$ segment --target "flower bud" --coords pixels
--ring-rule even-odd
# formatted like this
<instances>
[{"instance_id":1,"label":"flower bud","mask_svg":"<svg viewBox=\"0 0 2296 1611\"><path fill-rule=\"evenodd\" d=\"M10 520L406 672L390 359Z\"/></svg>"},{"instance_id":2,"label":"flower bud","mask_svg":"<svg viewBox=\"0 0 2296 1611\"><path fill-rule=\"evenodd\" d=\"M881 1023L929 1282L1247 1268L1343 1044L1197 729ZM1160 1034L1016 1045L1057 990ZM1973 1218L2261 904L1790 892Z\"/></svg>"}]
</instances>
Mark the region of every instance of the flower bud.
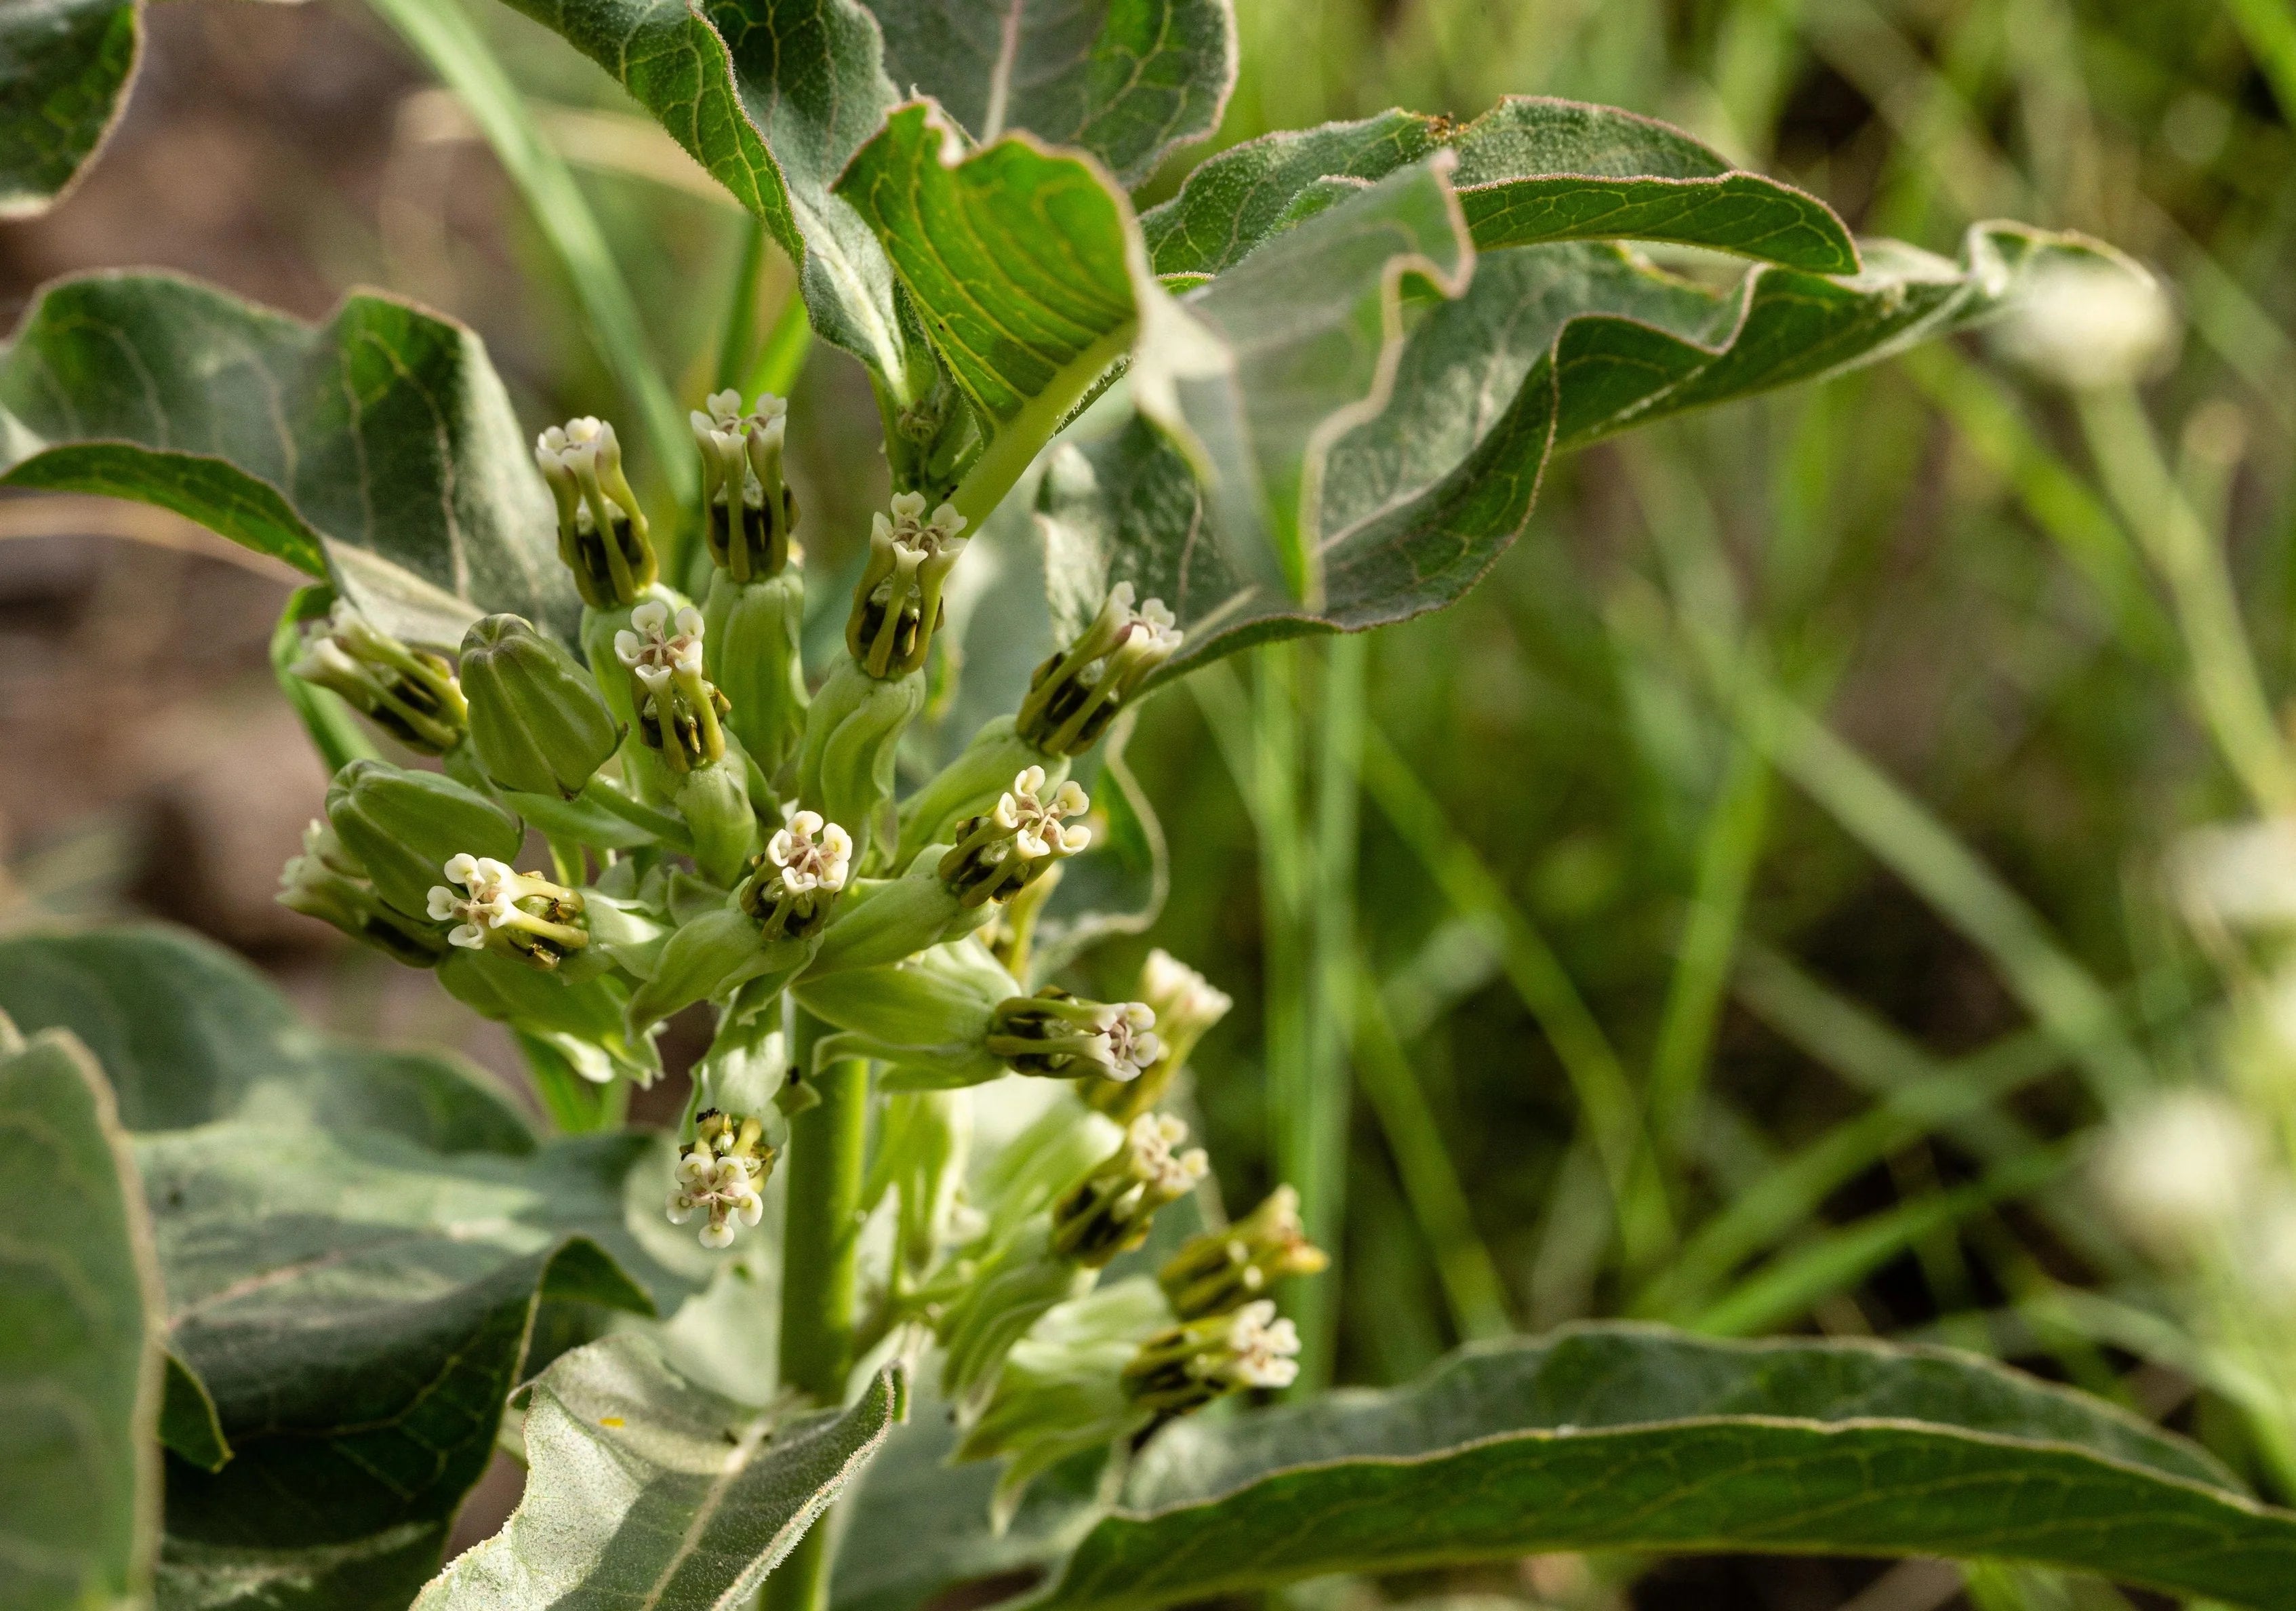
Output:
<instances>
[{"instance_id":1,"label":"flower bud","mask_svg":"<svg viewBox=\"0 0 2296 1611\"><path fill-rule=\"evenodd\" d=\"M1054 1206L1051 1246L1058 1255L1095 1270L1145 1241L1156 1211L1192 1191L1208 1172L1208 1158L1200 1147L1177 1154L1173 1149L1186 1137L1186 1125L1169 1115L1144 1114L1128 1126L1125 1141L1102 1163L1069 1190Z\"/></svg>"},{"instance_id":2,"label":"flower bud","mask_svg":"<svg viewBox=\"0 0 2296 1611\"><path fill-rule=\"evenodd\" d=\"M373 627L348 601L339 601L326 618L306 632L301 653L288 668L294 676L333 691L410 749L431 755L443 754L462 738L467 719L466 704L453 666L441 655L411 648Z\"/></svg>"},{"instance_id":3,"label":"flower bud","mask_svg":"<svg viewBox=\"0 0 2296 1611\"><path fill-rule=\"evenodd\" d=\"M783 479L782 464L787 411L785 399L762 393L750 415L741 415L739 392L728 390L709 397L707 411L693 411L689 417L701 457L707 542L713 564L736 585L776 577L789 563L796 515L795 500Z\"/></svg>"},{"instance_id":4,"label":"flower bud","mask_svg":"<svg viewBox=\"0 0 2296 1611\"><path fill-rule=\"evenodd\" d=\"M992 1525L1000 1529L1011 1520L1032 1479L1071 1455L1110 1445L1144 1428L1153 1413L1133 1401L1124 1390L1122 1373L1144 1339L1169 1327L1172 1318L1152 1283L1137 1278L1108 1285L1049 1310L1008 1352L988 1399L951 1458L958 1463L1003 1456L1008 1460L990 1504Z\"/></svg>"},{"instance_id":5,"label":"flower bud","mask_svg":"<svg viewBox=\"0 0 2296 1611\"><path fill-rule=\"evenodd\" d=\"M894 798L898 746L903 734L922 709L926 693L922 674L890 680L876 680L849 658L835 664L808 709L798 766L798 793L800 802L830 820L840 822L855 836L858 870L869 874L890 863L898 841L898 810Z\"/></svg>"},{"instance_id":6,"label":"flower bud","mask_svg":"<svg viewBox=\"0 0 2296 1611\"><path fill-rule=\"evenodd\" d=\"M1125 1391L1135 1402L1164 1417L1187 1413L1230 1392L1247 1389L1277 1389L1290 1385L1297 1377L1300 1341L1292 1321L1276 1318L1273 1302L1260 1299L1228 1314L1185 1321L1144 1342L1122 1374Z\"/></svg>"},{"instance_id":7,"label":"flower bud","mask_svg":"<svg viewBox=\"0 0 2296 1611\"><path fill-rule=\"evenodd\" d=\"M536 442L536 460L556 501L560 556L572 571L585 603L600 610L636 603L657 578L658 565L644 514L623 472L618 439L611 424L588 416L543 432Z\"/></svg>"},{"instance_id":8,"label":"flower bud","mask_svg":"<svg viewBox=\"0 0 2296 1611\"><path fill-rule=\"evenodd\" d=\"M409 917L427 917L430 894L447 858L463 852L503 862L518 855L524 832L518 818L496 801L439 774L403 769L378 760L360 760L339 771L325 797L325 812L336 834L364 868L381 900Z\"/></svg>"},{"instance_id":9,"label":"flower bud","mask_svg":"<svg viewBox=\"0 0 2296 1611\"><path fill-rule=\"evenodd\" d=\"M289 860L283 870L277 901L291 909L324 920L353 938L377 947L409 966L427 967L436 965L447 951L446 941L434 926L396 911L381 900L361 867L326 823L314 818L303 834L303 853Z\"/></svg>"},{"instance_id":10,"label":"flower bud","mask_svg":"<svg viewBox=\"0 0 2296 1611\"><path fill-rule=\"evenodd\" d=\"M1255 1211L1224 1230L1206 1232L1191 1238L1158 1272L1157 1279L1176 1313L1184 1320L1226 1313L1259 1298L1275 1280L1287 1276L1316 1274L1328 1266L1329 1257L1308 1241L1298 1211L1298 1195L1291 1186L1279 1186Z\"/></svg>"},{"instance_id":11,"label":"flower bud","mask_svg":"<svg viewBox=\"0 0 2296 1611\"><path fill-rule=\"evenodd\" d=\"M660 1073L660 1060L650 1040L626 1032L627 991L609 974L575 979L562 972L543 969L503 951L455 947L439 967L438 977L449 994L483 1016L548 1042L589 1079L601 1080L619 1072L644 1087Z\"/></svg>"},{"instance_id":12,"label":"flower bud","mask_svg":"<svg viewBox=\"0 0 2296 1611\"><path fill-rule=\"evenodd\" d=\"M1044 768L1031 766L1021 772L991 810L958 825L955 845L939 862L939 874L968 908L1006 899L1060 859L1078 854L1090 845L1090 830L1083 825L1062 826L1062 818L1084 815L1090 804L1083 790L1072 781L1062 783L1047 800L1042 796L1047 786Z\"/></svg>"},{"instance_id":13,"label":"flower bud","mask_svg":"<svg viewBox=\"0 0 2296 1611\"><path fill-rule=\"evenodd\" d=\"M1004 1073L1003 1063L984 1047L996 1003L1017 992L1010 976L979 943L968 939L936 946L896 966L820 974L809 969L793 985L800 1001L809 1012L846 1032L834 1039L833 1055L870 1056L893 1064L879 1081L882 1090L943 1089L983 1083Z\"/></svg>"},{"instance_id":14,"label":"flower bud","mask_svg":"<svg viewBox=\"0 0 2296 1611\"><path fill-rule=\"evenodd\" d=\"M1154 1032L1155 1014L1140 1002L1105 1004L1079 999L1056 985L999 1003L985 1045L1017 1073L1074 1080L1095 1075L1110 1081L1132 1081L1160 1057L1160 1043Z\"/></svg>"},{"instance_id":15,"label":"flower bud","mask_svg":"<svg viewBox=\"0 0 2296 1611\"><path fill-rule=\"evenodd\" d=\"M633 680L632 701L637 731L645 744L660 754L673 773L684 774L723 759L726 749L719 720L731 705L704 676L701 644L705 629L702 613L688 604L674 612L660 600L646 600L631 609L631 628L615 633L615 653Z\"/></svg>"},{"instance_id":16,"label":"flower bud","mask_svg":"<svg viewBox=\"0 0 2296 1611\"><path fill-rule=\"evenodd\" d=\"M823 928L849 876L852 842L845 829L809 810L800 810L767 840L762 864L736 890L735 900L757 925L762 940L809 937Z\"/></svg>"},{"instance_id":17,"label":"flower bud","mask_svg":"<svg viewBox=\"0 0 2296 1611\"><path fill-rule=\"evenodd\" d=\"M731 707L726 722L767 778L778 776L803 738L808 705L800 647L804 612L803 576L794 565L774 577L741 583L725 571L715 572L704 606L704 671L710 683L723 691Z\"/></svg>"},{"instance_id":18,"label":"flower bud","mask_svg":"<svg viewBox=\"0 0 2296 1611\"><path fill-rule=\"evenodd\" d=\"M1140 999L1152 1011L1160 1049L1137 1080L1123 1084L1095 1081L1079 1088L1079 1093L1092 1106L1125 1123L1158 1105L1168 1093L1200 1038L1229 1012L1234 1001L1193 969L1159 948L1151 951L1144 964L1137 988Z\"/></svg>"},{"instance_id":19,"label":"flower bud","mask_svg":"<svg viewBox=\"0 0 2296 1611\"><path fill-rule=\"evenodd\" d=\"M704 876L722 888L738 883L754 858L757 843L757 822L749 800L745 771L737 756L728 756L679 775L672 799L688 827L695 862Z\"/></svg>"},{"instance_id":20,"label":"flower bud","mask_svg":"<svg viewBox=\"0 0 2296 1611\"><path fill-rule=\"evenodd\" d=\"M427 892L427 915L434 921L454 923L447 935L449 944L469 950L489 949L519 958L544 970L555 970L567 957L588 945L583 895L536 874L516 872L504 861L464 853L451 856L441 865L446 884L434 884Z\"/></svg>"},{"instance_id":21,"label":"flower bud","mask_svg":"<svg viewBox=\"0 0 2296 1611\"><path fill-rule=\"evenodd\" d=\"M1178 650L1183 638L1171 611L1153 598L1135 611L1133 584L1123 581L1111 589L1098 616L1068 649L1049 658L1037 668L1014 721L1017 734L1047 756L1074 756L1094 744L1141 683Z\"/></svg>"},{"instance_id":22,"label":"flower bud","mask_svg":"<svg viewBox=\"0 0 2296 1611\"><path fill-rule=\"evenodd\" d=\"M841 900L808 973L817 979L845 971L888 967L936 946L959 940L984 926L994 908L966 908L939 876L939 851L930 846L898 879L863 881Z\"/></svg>"},{"instance_id":23,"label":"flower bud","mask_svg":"<svg viewBox=\"0 0 2296 1611\"><path fill-rule=\"evenodd\" d=\"M1047 785L1057 785L1067 778L1070 764L1067 757L1046 757L1014 731L1014 718L1006 715L986 723L955 760L914 793L901 807L899 861L905 863L930 842L952 842L955 826L966 818L991 811L1017 775L1034 766L1043 771Z\"/></svg>"},{"instance_id":24,"label":"flower bud","mask_svg":"<svg viewBox=\"0 0 2296 1611\"><path fill-rule=\"evenodd\" d=\"M920 670L925 664L932 634L940 621L945 579L970 540L960 535L968 522L950 504L943 503L926 516L924 496L913 490L893 496L890 514L874 516L869 552L849 618L846 640L851 658L874 679L898 678Z\"/></svg>"},{"instance_id":25,"label":"flower bud","mask_svg":"<svg viewBox=\"0 0 2296 1611\"><path fill-rule=\"evenodd\" d=\"M704 1247L721 1250L734 1242L736 1224L756 1227L763 1213L761 1188L775 1160L775 1149L762 1143L763 1123L758 1117L731 1115L712 1108L698 1115L696 1137L681 1150L666 1207L669 1222L683 1226L699 1212L707 1217L698 1237Z\"/></svg>"},{"instance_id":26,"label":"flower bud","mask_svg":"<svg viewBox=\"0 0 2296 1611\"><path fill-rule=\"evenodd\" d=\"M2172 357L2179 334L2177 311L2154 277L2132 260L2096 254L2051 253L2029 270L1990 330L1996 349L2044 379L2078 391L2128 384L2144 379Z\"/></svg>"},{"instance_id":27,"label":"flower bud","mask_svg":"<svg viewBox=\"0 0 2296 1611\"><path fill-rule=\"evenodd\" d=\"M470 629L461 645L461 676L469 704L471 741L484 773L501 788L572 800L619 746L623 730L593 680L569 653L515 614L487 616Z\"/></svg>"}]
</instances>

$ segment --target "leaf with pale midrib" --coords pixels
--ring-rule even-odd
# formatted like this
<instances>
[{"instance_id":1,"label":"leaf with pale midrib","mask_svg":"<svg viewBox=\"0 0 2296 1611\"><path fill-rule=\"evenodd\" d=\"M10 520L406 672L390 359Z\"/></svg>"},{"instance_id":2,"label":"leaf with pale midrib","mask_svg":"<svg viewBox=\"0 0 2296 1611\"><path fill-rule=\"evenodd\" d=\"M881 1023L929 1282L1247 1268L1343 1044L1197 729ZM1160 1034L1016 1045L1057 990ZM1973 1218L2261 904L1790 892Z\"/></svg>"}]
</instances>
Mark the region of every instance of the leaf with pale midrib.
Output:
<instances>
[{"instance_id":1,"label":"leaf with pale midrib","mask_svg":"<svg viewBox=\"0 0 2296 1611\"><path fill-rule=\"evenodd\" d=\"M100 274L53 284L35 300L0 359L0 486L103 494L159 504L313 574L324 574L388 631L452 648L479 614L509 610L570 635L580 605L556 552L554 517L518 420L477 336L464 326L385 296L356 294L316 328L186 280L156 274Z\"/></svg>"},{"instance_id":2,"label":"leaf with pale midrib","mask_svg":"<svg viewBox=\"0 0 2296 1611\"><path fill-rule=\"evenodd\" d=\"M886 65L896 85L931 96L978 140L1016 129L1092 153L1128 185L1140 183L1170 148L1216 130L1234 72L1234 22L1227 0L1089 0L1051 6L1005 0L866 0L884 29Z\"/></svg>"},{"instance_id":3,"label":"leaf with pale midrib","mask_svg":"<svg viewBox=\"0 0 2296 1611\"><path fill-rule=\"evenodd\" d=\"M1486 250L1562 240L1633 239L1675 242L1765 259L1816 273L1854 273L1859 259L1844 226L1824 203L1789 185L1735 168L1718 153L1664 123L1615 109L1541 97L1510 97L1468 125L1395 110L1357 121L1274 134L1224 152L1196 168L1177 196L1143 216L1142 226L1159 274L1218 274L1241 261L1267 240L1337 197L1444 147L1459 156L1454 179L1477 247Z\"/></svg>"},{"instance_id":4,"label":"leaf with pale midrib","mask_svg":"<svg viewBox=\"0 0 2296 1611\"><path fill-rule=\"evenodd\" d=\"M420 1596L419 1611L572 1611L636 1605L665 1611L707 1611L743 1603L875 1451L899 1413L898 1367L882 1370L841 1413L746 1406L694 1384L669 1368L651 1339L622 1335L576 1350L555 1361L531 1386L523 1432L529 1474L521 1504L500 1533L456 1559Z\"/></svg>"},{"instance_id":5,"label":"leaf with pale midrib","mask_svg":"<svg viewBox=\"0 0 2296 1611\"><path fill-rule=\"evenodd\" d=\"M149 1590L159 1520L160 1475L153 1441L160 1390L160 1319L163 1302L142 1198L110 1094L92 1058L67 1035L51 1031L0 1056L0 1604L17 1611L58 1611L131 1601ZM0 1018L0 1045L13 1040L4 1018Z\"/></svg>"},{"instance_id":6,"label":"leaf with pale midrib","mask_svg":"<svg viewBox=\"0 0 2296 1611\"><path fill-rule=\"evenodd\" d=\"M1304 1405L1169 1429L1142 1455L1114 1514L1088 1533L1038 1605L1045 1611L1119 1611L1247 1592L1316 1574L1386 1572L1554 1550L1723 1550L1934 1555L2032 1561L2276 1611L2296 1605L2296 1515L2259 1507L2196 1448L2103 1406L1972 1357L1841 1342L1725 1344L1634 1327L1590 1327L1462 1353L1404 1390L1335 1393Z\"/></svg>"},{"instance_id":7,"label":"leaf with pale midrib","mask_svg":"<svg viewBox=\"0 0 2296 1611\"><path fill-rule=\"evenodd\" d=\"M1527 522L1547 455L1670 414L1829 374L1980 319L2015 292L2022 269L2042 254L2093 254L2091 243L2001 224L1972 230L1959 264L1891 242L1868 242L1862 274L1839 278L1757 265L1734 291L1718 293L1657 272L1614 246L1566 242L1484 253L1465 296L1431 310L1405 344L1388 408L1335 444L1324 472L1320 536L1325 598L1320 612L1300 608L1239 564L1181 456L1141 421L1085 449L1061 449L1049 462L1039 507L1048 522L1048 573L1060 621L1086 619L1109 583L1124 579L1173 605L1189 637L1162 678L1266 638L1389 624L1448 604L1476 583Z\"/></svg>"}]
</instances>

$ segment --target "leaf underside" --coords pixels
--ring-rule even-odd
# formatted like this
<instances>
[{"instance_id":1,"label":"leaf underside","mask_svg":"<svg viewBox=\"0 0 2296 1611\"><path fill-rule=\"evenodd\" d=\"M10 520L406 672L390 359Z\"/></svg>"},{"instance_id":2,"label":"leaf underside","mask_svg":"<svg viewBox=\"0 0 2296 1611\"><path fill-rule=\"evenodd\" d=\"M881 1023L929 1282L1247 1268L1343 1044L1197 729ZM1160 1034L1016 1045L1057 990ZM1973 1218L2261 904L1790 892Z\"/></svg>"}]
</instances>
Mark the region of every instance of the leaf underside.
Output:
<instances>
[{"instance_id":1,"label":"leaf underside","mask_svg":"<svg viewBox=\"0 0 2296 1611\"><path fill-rule=\"evenodd\" d=\"M1335 1393L1299 1407L1173 1427L1143 1453L1115 1512L1086 1536L1037 1608L1113 1611L1241 1593L1316 1574L1387 1571L1552 1550L1744 1550L1991 1558L2059 1566L2272 1610L2296 1605L2296 1515L2259 1508L2198 1450L2103 1406L1969 1356L1842 1343L1720 1344L1643 1328L1595 1327L1461 1353L1405 1390Z\"/></svg>"},{"instance_id":2,"label":"leaf underside","mask_svg":"<svg viewBox=\"0 0 2296 1611\"><path fill-rule=\"evenodd\" d=\"M668 1365L651 1339L623 1335L583 1347L557 1360L532 1385L524 1427L529 1476L525 1498L502 1533L458 1558L419 1598L420 1611L512 1611L644 1606L660 1611L706 1611L742 1603L876 1450L898 1414L896 1369L882 1370L843 1412L801 1413L743 1405L689 1381Z\"/></svg>"}]
</instances>

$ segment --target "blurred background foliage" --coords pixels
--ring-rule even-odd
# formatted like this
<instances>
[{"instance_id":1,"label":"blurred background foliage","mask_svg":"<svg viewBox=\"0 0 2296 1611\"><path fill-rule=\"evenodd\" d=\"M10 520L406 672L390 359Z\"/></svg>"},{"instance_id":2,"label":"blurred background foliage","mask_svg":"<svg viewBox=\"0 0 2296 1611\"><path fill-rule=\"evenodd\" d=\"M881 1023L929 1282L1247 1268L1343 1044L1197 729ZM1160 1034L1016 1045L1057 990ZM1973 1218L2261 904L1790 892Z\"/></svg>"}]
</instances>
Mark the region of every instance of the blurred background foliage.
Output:
<instances>
[{"instance_id":1,"label":"blurred background foliage","mask_svg":"<svg viewBox=\"0 0 2296 1611\"><path fill-rule=\"evenodd\" d=\"M1801 1329L1939 1340L2001 1354L2195 1433L2282 1502L2296 1498L2287 1329L2255 1269L2162 1252L2102 1208L2090 1145L2101 1126L2144 1127L2162 1090L2223 1090L2285 1176L2290 1054L2237 1032L2243 998L2186 925L2168 859L2185 830L2281 807L2280 701L2292 685L2292 426L2296 426L2296 8L2275 0L1240 0L1242 71L1220 140L1402 105L1468 118L1510 92L1605 101L1657 115L1829 201L1857 229L1950 253L1970 222L2001 215L2096 234L2157 268L2181 315L2183 342L2141 391L2069 397L1969 341L1782 396L1657 426L1556 464L1524 536L1464 604L1341 651L1310 645L1215 668L1153 703L1128 752L1171 849L1171 895L1156 924L1083 965L1100 992L1124 991L1151 943L1194 963L1239 1001L1195 1057L1196 1102L1231 1202L1305 1170L1340 1231L1333 1379L1394 1382L1458 1341L1592 1315L1634 1314L1730 1334ZM12 915L155 911L257 954L338 1025L455 1041L507 1068L485 1032L266 900L323 783L267 686L261 645L285 582L146 511L0 502L0 895ZM375 12L340 0L295 9L166 0L123 132L84 188L48 220L0 226L0 295L12 316L39 280L76 267L159 261L313 316L351 284L379 284L470 320L484 333L529 421L634 408L554 249L470 114ZM473 0L463 13L491 44L603 226L654 358L684 404L717 379L744 226L699 171L553 35ZM1644 1603L1884 1607L2117 1603L2110 1590L1996 1572L1678 1563L1643 1584ZM885 487L874 414L857 367L816 345L794 387L791 448L816 574L832 574ZM1631 1565L1550 1564L1441 1587L1595 1604ZM789 299L788 266L767 262L749 317L770 330ZM2246 661L2228 621L2245 623L2267 730L2239 727Z\"/></svg>"}]
</instances>

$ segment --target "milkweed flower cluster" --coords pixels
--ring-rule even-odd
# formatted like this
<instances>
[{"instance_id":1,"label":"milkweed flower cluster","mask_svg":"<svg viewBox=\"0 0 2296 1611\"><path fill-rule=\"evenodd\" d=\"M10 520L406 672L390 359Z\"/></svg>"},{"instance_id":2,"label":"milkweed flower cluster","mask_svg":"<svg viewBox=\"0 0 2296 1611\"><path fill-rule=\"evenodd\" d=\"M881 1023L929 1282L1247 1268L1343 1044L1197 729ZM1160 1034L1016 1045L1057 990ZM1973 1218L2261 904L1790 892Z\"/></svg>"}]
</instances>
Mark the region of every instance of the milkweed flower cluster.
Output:
<instances>
[{"instance_id":1,"label":"milkweed flower cluster","mask_svg":"<svg viewBox=\"0 0 2296 1611\"><path fill-rule=\"evenodd\" d=\"M308 626L291 669L324 698L340 695L406 754L351 760L282 879L281 900L437 977L450 995L512 1029L532 1055L598 1082L652 1081L662 1022L700 1003L715 1020L662 1203L668 1218L720 1251L764 1222L774 1167L828 1059L865 1058L882 1106L869 1189L893 1222L867 1330L903 1329L939 1348L965 1459L1001 1459L1000 1513L1046 1463L1234 1393L1281 1388L1296 1370L1297 1338L1267 1295L1324 1265L1286 1189L1237 1221L1176 1238L1155 1274L1103 1279L1196 1195L1210 1162L1164 1103L1230 999L1176 958L1152 951L1131 999L1094 1000L1032 967L1031 936L1066 864L1094 847L1093 801L1078 768L1184 645L1174 612L1119 583L1074 638L1036 668L1016 711L987 724L952 763L900 798L898 751L921 710L950 578L971 542L966 516L911 484L873 517L840 652L814 683L800 654L805 602L796 497L783 476L787 404L719 391L689 416L701 471L697 529L709 569L699 603L670 583L695 579L660 555L611 423L585 416L540 432L534 451L582 611L578 623L495 613L467 625L459 646L403 642L323 590L298 603ZM1029 1130L978 1165L972 1157L973 1088L1018 1076L1054 1083L1054 1099ZM941 463L961 424L947 400L893 468Z\"/></svg>"}]
</instances>

